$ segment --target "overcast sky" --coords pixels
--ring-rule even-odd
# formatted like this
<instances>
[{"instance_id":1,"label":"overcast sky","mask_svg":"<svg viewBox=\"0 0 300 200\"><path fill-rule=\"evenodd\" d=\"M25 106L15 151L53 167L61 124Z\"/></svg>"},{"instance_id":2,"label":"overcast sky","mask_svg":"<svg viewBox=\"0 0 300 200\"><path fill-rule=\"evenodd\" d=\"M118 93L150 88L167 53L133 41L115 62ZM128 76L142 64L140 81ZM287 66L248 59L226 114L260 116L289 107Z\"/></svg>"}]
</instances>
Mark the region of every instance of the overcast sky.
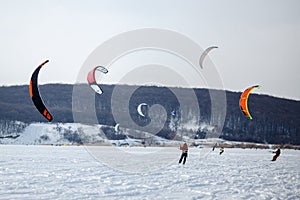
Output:
<instances>
[{"instance_id":1,"label":"overcast sky","mask_svg":"<svg viewBox=\"0 0 300 200\"><path fill-rule=\"evenodd\" d=\"M241 91L250 85L259 84L263 86L258 93L287 98L300 100L300 69L300 0L254 0L250 1L232 0L221 1L211 0L204 1L198 0L191 1L173 0L109 0L105 1L97 0L48 0L0 0L0 51L1 55L0 64L0 85L12 85L29 84L30 75L38 65L46 59L50 60L39 79L40 83L74 83L82 65L92 51L103 42L122 32L143 28L157 28L173 30L191 38L203 48L215 45L220 47L209 55L219 72L226 90Z\"/></svg>"}]
</instances>

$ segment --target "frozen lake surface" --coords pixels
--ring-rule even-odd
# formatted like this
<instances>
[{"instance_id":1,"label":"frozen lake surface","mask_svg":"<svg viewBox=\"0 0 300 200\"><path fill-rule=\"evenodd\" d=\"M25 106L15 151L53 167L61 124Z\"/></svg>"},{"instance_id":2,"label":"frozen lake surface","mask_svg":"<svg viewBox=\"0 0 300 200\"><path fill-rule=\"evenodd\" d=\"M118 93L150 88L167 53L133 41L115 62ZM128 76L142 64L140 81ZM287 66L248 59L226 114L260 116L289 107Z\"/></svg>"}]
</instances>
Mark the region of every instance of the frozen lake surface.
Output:
<instances>
[{"instance_id":1,"label":"frozen lake surface","mask_svg":"<svg viewBox=\"0 0 300 200\"><path fill-rule=\"evenodd\" d=\"M222 156L218 155L219 150L211 151L204 157L200 157L201 150L197 148L191 148L185 166L177 164L181 152L176 148L169 148L160 156L162 149L157 147L125 147L119 151L126 152L121 155L115 154L116 148L108 147L58 146L0 145L0 199L152 199L276 199L300 199L300 151L292 150L283 150L276 163L270 161L273 155L269 149L264 150L246 149L226 149ZM133 162L126 155L132 158L140 156L147 159ZM139 173L132 173L136 168ZM105 159L100 159L102 154ZM111 166L108 158L111 158ZM166 155L170 155L168 160Z\"/></svg>"}]
</instances>

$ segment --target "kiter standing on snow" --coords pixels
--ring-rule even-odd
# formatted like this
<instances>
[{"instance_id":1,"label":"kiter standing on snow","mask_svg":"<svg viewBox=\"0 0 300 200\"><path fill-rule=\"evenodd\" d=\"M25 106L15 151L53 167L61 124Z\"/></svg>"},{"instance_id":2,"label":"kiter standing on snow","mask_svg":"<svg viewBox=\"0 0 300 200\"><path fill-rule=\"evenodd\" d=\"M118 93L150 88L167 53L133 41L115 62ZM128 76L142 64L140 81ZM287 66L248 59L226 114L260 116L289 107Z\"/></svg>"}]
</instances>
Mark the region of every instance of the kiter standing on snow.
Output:
<instances>
[{"instance_id":1,"label":"kiter standing on snow","mask_svg":"<svg viewBox=\"0 0 300 200\"><path fill-rule=\"evenodd\" d=\"M179 162L179 165L182 161L183 159L183 166L185 164L187 156L188 156L188 147L187 143L184 143L184 144L180 146L180 150L182 150L182 152Z\"/></svg>"},{"instance_id":2,"label":"kiter standing on snow","mask_svg":"<svg viewBox=\"0 0 300 200\"><path fill-rule=\"evenodd\" d=\"M221 147L220 150L219 155L221 155L224 151L224 147Z\"/></svg>"},{"instance_id":3,"label":"kiter standing on snow","mask_svg":"<svg viewBox=\"0 0 300 200\"><path fill-rule=\"evenodd\" d=\"M212 151L216 150L215 149L216 146L217 148L217 142L213 147Z\"/></svg>"},{"instance_id":4,"label":"kiter standing on snow","mask_svg":"<svg viewBox=\"0 0 300 200\"><path fill-rule=\"evenodd\" d=\"M276 160L279 156L281 152L280 148L278 148L277 151L272 152L276 154L274 155L272 160L270 161L276 161Z\"/></svg>"}]
</instances>

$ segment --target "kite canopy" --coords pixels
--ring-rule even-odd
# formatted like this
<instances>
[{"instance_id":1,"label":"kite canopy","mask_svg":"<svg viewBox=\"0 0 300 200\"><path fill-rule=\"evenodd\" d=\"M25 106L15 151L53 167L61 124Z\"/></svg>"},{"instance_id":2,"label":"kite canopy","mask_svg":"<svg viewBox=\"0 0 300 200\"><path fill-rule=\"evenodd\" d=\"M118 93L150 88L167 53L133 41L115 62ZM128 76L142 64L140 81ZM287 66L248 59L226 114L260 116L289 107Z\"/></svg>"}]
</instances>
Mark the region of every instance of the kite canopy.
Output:
<instances>
[{"instance_id":1,"label":"kite canopy","mask_svg":"<svg viewBox=\"0 0 300 200\"><path fill-rule=\"evenodd\" d=\"M175 117L177 113L176 112L175 110L171 112L171 114L174 118Z\"/></svg>"},{"instance_id":2,"label":"kite canopy","mask_svg":"<svg viewBox=\"0 0 300 200\"><path fill-rule=\"evenodd\" d=\"M120 124L117 123L114 128L116 133L120 132L119 131L119 128Z\"/></svg>"},{"instance_id":3,"label":"kite canopy","mask_svg":"<svg viewBox=\"0 0 300 200\"><path fill-rule=\"evenodd\" d=\"M29 88L29 93L32 100L35 106L38 110L48 121L52 121L53 117L45 106L41 98L38 87L38 75L40 70L42 66L49 62L49 60L46 60L36 68L31 77Z\"/></svg>"},{"instance_id":4,"label":"kite canopy","mask_svg":"<svg viewBox=\"0 0 300 200\"><path fill-rule=\"evenodd\" d=\"M252 117L248 109L248 98L251 92L254 88L259 88L262 86L256 85L254 86L252 86L246 89L241 95L239 103L240 105L241 110L244 114L246 116L250 119L252 119Z\"/></svg>"},{"instance_id":5,"label":"kite canopy","mask_svg":"<svg viewBox=\"0 0 300 200\"><path fill-rule=\"evenodd\" d=\"M208 47L202 54L200 58L200 59L199 63L201 68L203 68L203 62L208 53L213 49L218 48L217 46L210 46L212 47Z\"/></svg>"},{"instance_id":6,"label":"kite canopy","mask_svg":"<svg viewBox=\"0 0 300 200\"><path fill-rule=\"evenodd\" d=\"M98 85L96 81L95 76L96 71L99 71L105 74L109 72L108 71L105 67L101 66L97 66L95 67L88 73L87 80L89 84L94 91L99 94L102 94L103 92L102 90Z\"/></svg>"},{"instance_id":7,"label":"kite canopy","mask_svg":"<svg viewBox=\"0 0 300 200\"><path fill-rule=\"evenodd\" d=\"M142 111L142 106L147 106L147 104L146 103L142 103L138 105L137 110L138 114L142 116L142 117L146 117L145 116Z\"/></svg>"}]
</instances>

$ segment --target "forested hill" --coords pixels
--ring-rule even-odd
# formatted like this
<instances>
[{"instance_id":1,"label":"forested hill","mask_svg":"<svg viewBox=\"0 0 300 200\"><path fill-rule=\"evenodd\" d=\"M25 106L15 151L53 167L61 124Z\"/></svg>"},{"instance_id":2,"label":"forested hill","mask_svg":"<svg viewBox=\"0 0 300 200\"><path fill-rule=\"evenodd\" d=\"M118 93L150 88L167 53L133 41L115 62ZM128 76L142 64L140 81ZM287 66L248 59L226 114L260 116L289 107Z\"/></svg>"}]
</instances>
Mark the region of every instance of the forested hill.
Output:
<instances>
[{"instance_id":1,"label":"forested hill","mask_svg":"<svg viewBox=\"0 0 300 200\"><path fill-rule=\"evenodd\" d=\"M239 98L242 93L226 91L227 103L225 123L220 137L229 140L266 143L289 144L300 144L300 101L290 100L263 95L251 94L249 98L249 108L254 120L247 119L240 110L239 105ZM35 108L29 96L29 90L27 85L23 86L18 86L0 87L0 123L4 123L10 121L21 121L26 123L37 122L47 122ZM146 125L150 122L147 118L141 119L136 110L136 107L139 103L146 102L150 105L159 104L165 107L167 113L171 113L172 109L179 109L179 102L169 88L150 86L143 86L134 91L129 102L129 112L133 121L140 125ZM46 106L54 117L53 122L73 122L72 105L72 99L73 85L65 84L48 84L40 86L40 92ZM102 124L114 126L115 122L111 112L111 98L115 85L103 85L102 87L104 94L95 96L95 108L98 121ZM194 89L198 102L201 114L198 124L209 123L211 115L210 108L211 101L208 89ZM170 126L166 124L165 128L160 132L160 136L167 138L171 131ZM210 131L199 127L197 131L196 137L202 138ZM131 86L120 86L125 94L132 89ZM183 94L189 89L173 88ZM168 119L166 123L169 123L171 116L168 115ZM183 98L190 98L188 95Z\"/></svg>"}]
</instances>

